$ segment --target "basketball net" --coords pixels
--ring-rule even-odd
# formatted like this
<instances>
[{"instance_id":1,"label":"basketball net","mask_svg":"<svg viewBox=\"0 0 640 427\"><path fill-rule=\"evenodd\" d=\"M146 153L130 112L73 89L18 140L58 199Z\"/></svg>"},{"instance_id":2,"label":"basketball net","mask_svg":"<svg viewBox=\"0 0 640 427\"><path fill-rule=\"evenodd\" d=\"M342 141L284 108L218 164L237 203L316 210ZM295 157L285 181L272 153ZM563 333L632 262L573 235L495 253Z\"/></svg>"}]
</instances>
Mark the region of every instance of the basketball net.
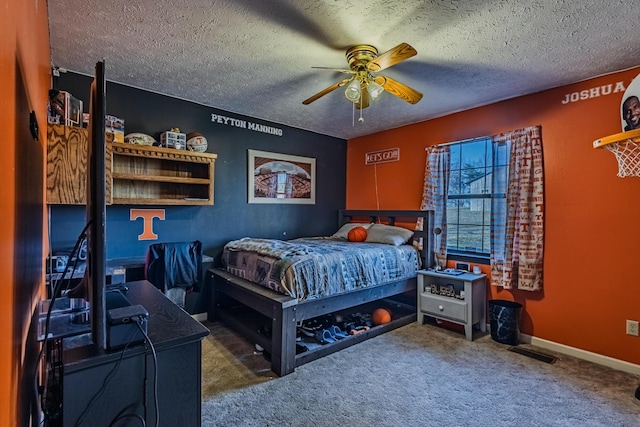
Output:
<instances>
[{"instance_id":1,"label":"basketball net","mask_svg":"<svg viewBox=\"0 0 640 427\"><path fill-rule=\"evenodd\" d=\"M632 130L602 138L593 143L594 148L605 148L614 154L618 163L618 172L617 176L622 178L630 176L640 177L640 130Z\"/></svg>"}]
</instances>

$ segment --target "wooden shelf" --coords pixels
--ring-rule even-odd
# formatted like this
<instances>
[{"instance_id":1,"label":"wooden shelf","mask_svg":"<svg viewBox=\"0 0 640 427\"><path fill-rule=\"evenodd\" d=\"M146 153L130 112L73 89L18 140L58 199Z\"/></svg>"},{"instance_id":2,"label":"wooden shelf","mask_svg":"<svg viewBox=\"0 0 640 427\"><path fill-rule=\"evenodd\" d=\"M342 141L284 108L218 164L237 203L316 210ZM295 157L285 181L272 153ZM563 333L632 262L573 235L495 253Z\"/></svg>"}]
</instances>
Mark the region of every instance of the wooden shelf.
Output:
<instances>
[{"instance_id":1,"label":"wooden shelf","mask_svg":"<svg viewBox=\"0 0 640 427\"><path fill-rule=\"evenodd\" d=\"M214 187L214 168L217 154L195 152L123 143L112 142L107 144L107 196L108 204L147 205L213 205ZM47 204L86 204L86 155L88 138L86 129L65 127L61 125L49 125L48 140L47 193Z\"/></svg>"},{"instance_id":2,"label":"wooden shelf","mask_svg":"<svg viewBox=\"0 0 640 427\"><path fill-rule=\"evenodd\" d=\"M159 158L165 160L185 161L199 163L213 163L217 158L217 154L205 153L200 153L191 151L140 145L126 143L112 142L113 152L130 156L135 156L147 158Z\"/></svg>"},{"instance_id":3,"label":"wooden shelf","mask_svg":"<svg viewBox=\"0 0 640 427\"><path fill-rule=\"evenodd\" d=\"M143 199L119 198L113 198L113 204L136 205L212 205L211 201L208 199L198 199L192 198L188 199L164 198Z\"/></svg>"},{"instance_id":4,"label":"wooden shelf","mask_svg":"<svg viewBox=\"0 0 640 427\"><path fill-rule=\"evenodd\" d=\"M128 173L115 173L111 176L113 180L119 179L124 180L152 181L159 182L177 183L192 184L200 184L209 185L209 179L205 178L193 178L175 177L153 176L146 176Z\"/></svg>"}]
</instances>

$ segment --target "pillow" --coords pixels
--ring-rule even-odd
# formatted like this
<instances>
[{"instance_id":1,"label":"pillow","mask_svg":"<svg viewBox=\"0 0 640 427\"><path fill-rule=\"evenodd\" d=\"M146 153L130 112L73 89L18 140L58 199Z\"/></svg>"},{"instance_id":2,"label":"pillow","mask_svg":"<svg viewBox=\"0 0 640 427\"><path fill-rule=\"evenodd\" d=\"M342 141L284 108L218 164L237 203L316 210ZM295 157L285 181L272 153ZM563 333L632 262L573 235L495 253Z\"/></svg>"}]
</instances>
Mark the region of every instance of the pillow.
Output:
<instances>
[{"instance_id":1,"label":"pillow","mask_svg":"<svg viewBox=\"0 0 640 427\"><path fill-rule=\"evenodd\" d=\"M389 244L397 246L404 244L414 235L414 231L400 227L393 226L382 224L374 224L367 229L367 237L365 242L370 243L378 243Z\"/></svg>"},{"instance_id":2,"label":"pillow","mask_svg":"<svg viewBox=\"0 0 640 427\"><path fill-rule=\"evenodd\" d=\"M340 238L346 240L348 239L348 234L353 228L357 227L361 227L365 228L365 230L369 228L372 224L370 223L346 223L335 233L330 237Z\"/></svg>"}]
</instances>

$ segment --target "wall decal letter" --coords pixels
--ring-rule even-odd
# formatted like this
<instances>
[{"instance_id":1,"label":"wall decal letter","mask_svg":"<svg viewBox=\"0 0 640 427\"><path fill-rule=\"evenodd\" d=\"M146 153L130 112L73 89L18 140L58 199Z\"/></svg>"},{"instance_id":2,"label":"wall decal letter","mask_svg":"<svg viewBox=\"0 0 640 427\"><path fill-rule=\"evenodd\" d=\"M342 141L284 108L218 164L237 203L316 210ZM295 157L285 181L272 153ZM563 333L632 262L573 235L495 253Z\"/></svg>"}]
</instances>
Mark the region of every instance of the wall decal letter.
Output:
<instances>
[{"instance_id":1,"label":"wall decal letter","mask_svg":"<svg viewBox=\"0 0 640 427\"><path fill-rule=\"evenodd\" d=\"M130 209L130 220L134 221L139 218L143 218L143 230L142 234L138 235L138 240L157 240L158 236L153 231L153 219L157 217L160 221L165 219L165 209Z\"/></svg>"}]
</instances>

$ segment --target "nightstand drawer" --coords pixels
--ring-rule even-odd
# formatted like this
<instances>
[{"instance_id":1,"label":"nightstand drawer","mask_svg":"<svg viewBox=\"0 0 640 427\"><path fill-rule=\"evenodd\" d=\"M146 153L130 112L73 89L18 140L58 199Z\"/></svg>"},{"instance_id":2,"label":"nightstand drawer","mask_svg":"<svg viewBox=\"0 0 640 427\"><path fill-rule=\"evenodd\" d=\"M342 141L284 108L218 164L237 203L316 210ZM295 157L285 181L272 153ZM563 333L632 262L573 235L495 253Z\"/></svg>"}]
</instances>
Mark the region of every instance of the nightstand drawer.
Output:
<instances>
[{"instance_id":1,"label":"nightstand drawer","mask_svg":"<svg viewBox=\"0 0 640 427\"><path fill-rule=\"evenodd\" d=\"M463 322L467 322L467 304L465 301L461 301L444 297L435 296L429 293L421 293L420 298L421 299L420 304L421 312L426 313L431 313L435 316L440 317L445 317L453 320L457 320Z\"/></svg>"}]
</instances>

